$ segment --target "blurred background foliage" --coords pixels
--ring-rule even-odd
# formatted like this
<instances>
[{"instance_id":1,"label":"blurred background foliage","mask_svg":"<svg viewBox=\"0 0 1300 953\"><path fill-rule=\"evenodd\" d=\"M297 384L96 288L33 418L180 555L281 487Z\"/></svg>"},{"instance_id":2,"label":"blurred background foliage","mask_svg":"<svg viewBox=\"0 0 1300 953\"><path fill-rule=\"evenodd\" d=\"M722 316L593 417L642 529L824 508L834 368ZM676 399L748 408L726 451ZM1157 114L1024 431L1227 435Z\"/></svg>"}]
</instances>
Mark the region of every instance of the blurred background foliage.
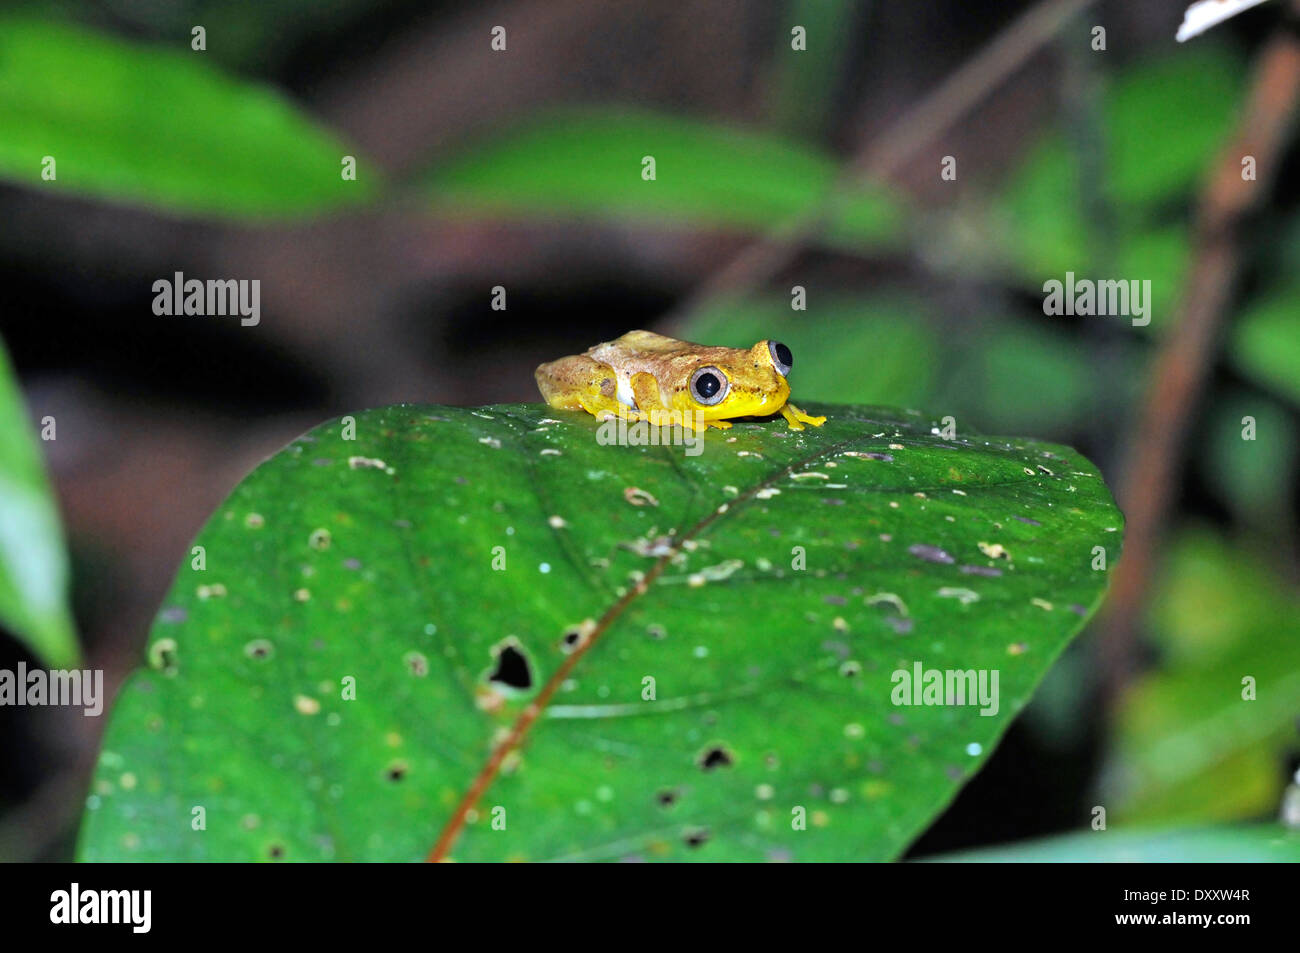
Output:
<instances>
[{"instance_id":1,"label":"blurred background foliage","mask_svg":"<svg viewBox=\"0 0 1300 953\"><path fill-rule=\"evenodd\" d=\"M922 408L977 431L1025 434L1078 446L1116 482L1157 343L1167 334L1190 267L1196 197L1240 113L1249 63L1278 17L1268 4L1185 46L1172 42L1183 2L1095 3L888 178L846 187L843 171L1030 3L948 0L915 5L815 0L606 5L567 0L460 5L403 0L104 2L14 3L0 21L1 335L12 353L27 410L0 371L0 622L10 633L0 664L69 657L66 607L61 533L32 449L42 449L70 540L71 597L85 654L114 687L139 658L149 619L200 523L251 466L307 427L338 413L401 400L471 404L535 399L532 366L641 326L719 345L779 337L796 353L795 394L811 399ZM1096 626L1067 654L993 760L913 851L918 856L1084 828L1097 804L1118 824L1149 827L1274 819L1300 753L1296 423L1300 412L1300 151L1290 143L1277 185L1243 237L1246 266L1206 396L1197 406L1161 566L1148 591L1139 676L1112 697L1096 660ZM101 725L63 711L0 709L0 859L67 857ZM152 281L175 273L261 279L263 322L153 316ZM1042 283L1066 275L1151 280L1152 324L1137 329L1125 318L1044 317ZM783 233L819 207L829 213L774 281L683 304L751 240ZM1259 678L1259 700L1240 701L1242 676ZM488 48L493 25L507 26L508 52ZM807 52L790 50L791 25L807 28ZM57 440L37 441L44 416L57 419ZM492 286L507 288L508 310L490 310ZM657 181L641 181L642 156L655 156ZM1223 853L1232 834L1187 849ZM340 178L343 156L357 158L357 181ZM189 48L194 25L206 28L206 52ZM41 179L42 156L57 158L57 180ZM938 175L944 156L957 158L956 181ZM806 289L807 311L791 310L794 285ZM1092 49L1093 26L1107 27L1107 49ZM1241 440L1244 416L1256 419L1258 439Z\"/></svg>"}]
</instances>

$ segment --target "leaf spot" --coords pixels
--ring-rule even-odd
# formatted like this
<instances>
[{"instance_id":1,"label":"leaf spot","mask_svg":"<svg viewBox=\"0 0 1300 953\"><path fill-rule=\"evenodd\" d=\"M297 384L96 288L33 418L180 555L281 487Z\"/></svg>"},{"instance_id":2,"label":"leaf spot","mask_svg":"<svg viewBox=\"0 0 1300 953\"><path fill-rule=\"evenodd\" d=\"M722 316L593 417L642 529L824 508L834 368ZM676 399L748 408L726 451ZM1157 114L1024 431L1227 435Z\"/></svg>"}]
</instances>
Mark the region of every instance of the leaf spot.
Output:
<instances>
[{"instance_id":1,"label":"leaf spot","mask_svg":"<svg viewBox=\"0 0 1300 953\"><path fill-rule=\"evenodd\" d=\"M907 549L911 555L928 562L946 564L951 564L955 562L954 557L938 546L927 544L914 544Z\"/></svg>"},{"instance_id":2,"label":"leaf spot","mask_svg":"<svg viewBox=\"0 0 1300 953\"><path fill-rule=\"evenodd\" d=\"M734 756L723 744L716 744L707 748L696 757L697 764L703 771L711 771L716 769L729 767L733 765L735 760Z\"/></svg>"},{"instance_id":3,"label":"leaf spot","mask_svg":"<svg viewBox=\"0 0 1300 953\"><path fill-rule=\"evenodd\" d=\"M245 654L248 658L261 660L269 658L273 653L273 645L269 640L263 639L256 639L247 643L244 650Z\"/></svg>"},{"instance_id":4,"label":"leaf spot","mask_svg":"<svg viewBox=\"0 0 1300 953\"><path fill-rule=\"evenodd\" d=\"M644 506L648 505L657 507L660 504L656 497L641 488L633 486L629 486L624 489L624 496L626 501L632 505L637 506Z\"/></svg>"},{"instance_id":5,"label":"leaf spot","mask_svg":"<svg viewBox=\"0 0 1300 953\"><path fill-rule=\"evenodd\" d=\"M517 639L511 638L494 649L495 667L487 678L489 682L519 691L525 691L532 687L534 681L530 663Z\"/></svg>"}]
</instances>

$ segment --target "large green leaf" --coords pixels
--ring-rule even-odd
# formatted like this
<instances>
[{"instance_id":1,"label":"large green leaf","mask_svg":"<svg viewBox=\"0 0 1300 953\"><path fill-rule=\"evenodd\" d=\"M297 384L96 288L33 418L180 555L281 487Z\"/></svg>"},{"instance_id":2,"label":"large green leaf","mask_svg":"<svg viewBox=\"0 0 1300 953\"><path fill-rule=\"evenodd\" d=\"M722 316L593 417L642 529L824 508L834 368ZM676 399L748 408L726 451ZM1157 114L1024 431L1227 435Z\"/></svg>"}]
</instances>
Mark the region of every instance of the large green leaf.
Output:
<instances>
[{"instance_id":1,"label":"large green leaf","mask_svg":"<svg viewBox=\"0 0 1300 953\"><path fill-rule=\"evenodd\" d=\"M552 684L556 693L491 785L450 854L456 859L879 859L896 857L980 766L1052 662L1100 599L1107 575L1092 569L1096 546L1118 559L1122 519L1096 469L1070 449L1028 441L932 434L936 421L917 413L817 404L829 422L799 433L767 420L709 433L697 457L678 447L602 446L594 419L533 404L477 408L398 406L357 415L351 441L346 419L322 425L262 465L238 487L199 536L207 567L183 566L150 636L149 665L125 684L112 717L84 819L80 852L85 859L417 859L425 856L507 729ZM895 706L892 674L914 667L998 672L999 710L989 717L970 705ZM356 700L341 697L347 679L356 678ZM808 829L792 829L801 808Z\"/></svg>"},{"instance_id":2,"label":"large green leaf","mask_svg":"<svg viewBox=\"0 0 1300 953\"><path fill-rule=\"evenodd\" d=\"M0 346L0 623L21 639L50 666L61 667L73 664L79 657L74 627L67 601L67 560L58 514L44 472L30 422L4 349Z\"/></svg>"},{"instance_id":3,"label":"large green leaf","mask_svg":"<svg viewBox=\"0 0 1300 953\"><path fill-rule=\"evenodd\" d=\"M180 36L172 48L148 46L101 35L70 25L17 18L0 19L0 178L41 189L146 204L177 213L252 218L288 216L329 210L373 195L374 174L363 165L354 182L341 179L343 155L354 154L271 89L228 77L210 65L205 53L190 50L188 35ZM42 176L46 156L54 158L56 178L47 181Z\"/></svg>"},{"instance_id":4,"label":"large green leaf","mask_svg":"<svg viewBox=\"0 0 1300 953\"><path fill-rule=\"evenodd\" d=\"M840 165L829 156L782 139L703 121L639 110L601 108L557 111L505 131L439 167L428 180L439 208L484 214L613 218L657 224L685 224L752 229L769 229L813 208L832 190ZM832 244L851 246L889 244L898 240L903 216L896 200L883 190L865 187L836 202L836 216L823 237ZM642 179L645 156L655 158L655 180Z\"/></svg>"},{"instance_id":5,"label":"large green leaf","mask_svg":"<svg viewBox=\"0 0 1300 953\"><path fill-rule=\"evenodd\" d=\"M1148 863L1285 862L1300 862L1300 833L1274 825L1257 824L1236 826L1192 829L1087 831L988 849L982 849L926 858L931 861L988 862Z\"/></svg>"}]
</instances>

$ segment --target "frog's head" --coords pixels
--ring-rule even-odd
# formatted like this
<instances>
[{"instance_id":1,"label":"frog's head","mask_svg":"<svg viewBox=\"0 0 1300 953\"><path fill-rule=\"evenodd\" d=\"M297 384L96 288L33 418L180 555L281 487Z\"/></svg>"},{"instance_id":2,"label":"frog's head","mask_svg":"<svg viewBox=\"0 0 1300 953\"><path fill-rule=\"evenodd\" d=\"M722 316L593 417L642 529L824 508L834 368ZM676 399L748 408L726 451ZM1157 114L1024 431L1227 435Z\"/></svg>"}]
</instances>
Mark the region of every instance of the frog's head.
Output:
<instances>
[{"instance_id":1,"label":"frog's head","mask_svg":"<svg viewBox=\"0 0 1300 953\"><path fill-rule=\"evenodd\" d=\"M786 378L792 366L793 358L789 348L779 342L764 340L747 349L713 348L708 363L701 363L691 370L678 403L680 409L694 411L700 419L710 420L749 416L765 416L778 413L788 400L790 388Z\"/></svg>"}]
</instances>

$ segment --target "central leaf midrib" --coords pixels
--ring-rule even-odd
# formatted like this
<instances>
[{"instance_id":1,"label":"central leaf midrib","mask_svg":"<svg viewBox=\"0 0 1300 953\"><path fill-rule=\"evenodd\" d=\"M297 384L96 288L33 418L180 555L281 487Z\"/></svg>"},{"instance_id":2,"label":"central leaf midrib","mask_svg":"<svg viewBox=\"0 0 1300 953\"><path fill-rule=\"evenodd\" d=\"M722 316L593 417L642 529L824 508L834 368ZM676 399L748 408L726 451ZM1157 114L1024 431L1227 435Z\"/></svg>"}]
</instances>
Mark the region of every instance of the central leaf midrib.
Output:
<instances>
[{"instance_id":1,"label":"central leaf midrib","mask_svg":"<svg viewBox=\"0 0 1300 953\"><path fill-rule=\"evenodd\" d=\"M731 499L717 505L689 529L675 538L670 551L657 559L642 579L606 608L589 637L551 675L538 693L516 719L506 739L491 749L487 761L470 783L470 788L441 830L438 839L430 853L430 861L444 858L465 824L465 815L495 781L506 754L522 745L532 726L549 703L559 684L563 682L604 634L635 600L646 593L686 542L694 539L715 522L749 504L758 492L795 471L843 450L859 438L849 437L793 461Z\"/></svg>"}]
</instances>

